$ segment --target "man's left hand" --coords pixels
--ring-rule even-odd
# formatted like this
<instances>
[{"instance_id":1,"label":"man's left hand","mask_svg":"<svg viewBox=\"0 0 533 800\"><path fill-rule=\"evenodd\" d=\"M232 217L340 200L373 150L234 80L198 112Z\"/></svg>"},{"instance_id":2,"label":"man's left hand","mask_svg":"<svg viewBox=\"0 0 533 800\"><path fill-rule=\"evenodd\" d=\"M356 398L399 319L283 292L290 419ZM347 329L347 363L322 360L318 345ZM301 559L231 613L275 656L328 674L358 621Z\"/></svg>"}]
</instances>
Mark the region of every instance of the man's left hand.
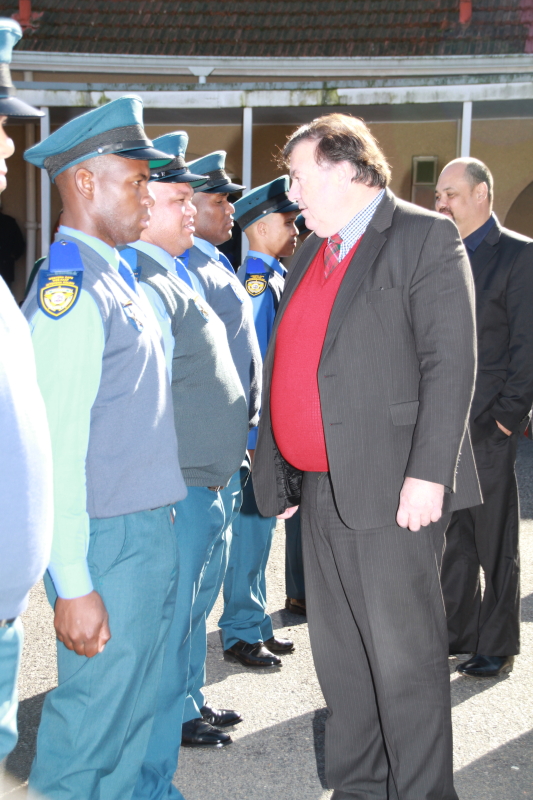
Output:
<instances>
[{"instance_id":1,"label":"man's left hand","mask_svg":"<svg viewBox=\"0 0 533 800\"><path fill-rule=\"evenodd\" d=\"M495 420L498 427L498 428L508 436L510 436L512 435L512 431L510 431L507 429L501 424L496 420Z\"/></svg>"},{"instance_id":2,"label":"man's left hand","mask_svg":"<svg viewBox=\"0 0 533 800\"><path fill-rule=\"evenodd\" d=\"M441 518L444 493L444 485L409 477L406 477L400 495L400 501L396 519L398 526L408 528L412 531L417 531L422 527L426 526L433 522L437 522Z\"/></svg>"}]
</instances>

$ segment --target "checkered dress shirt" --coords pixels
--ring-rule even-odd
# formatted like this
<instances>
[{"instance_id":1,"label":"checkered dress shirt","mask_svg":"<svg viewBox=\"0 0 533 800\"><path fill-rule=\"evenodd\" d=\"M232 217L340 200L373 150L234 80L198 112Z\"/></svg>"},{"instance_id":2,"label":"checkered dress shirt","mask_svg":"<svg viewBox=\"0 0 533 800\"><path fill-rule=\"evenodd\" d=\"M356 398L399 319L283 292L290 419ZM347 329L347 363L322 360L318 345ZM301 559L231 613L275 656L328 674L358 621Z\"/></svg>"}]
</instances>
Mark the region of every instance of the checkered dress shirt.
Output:
<instances>
[{"instance_id":1,"label":"checkered dress shirt","mask_svg":"<svg viewBox=\"0 0 533 800\"><path fill-rule=\"evenodd\" d=\"M359 212L338 232L343 241L338 256L339 263L347 254L351 249L355 243L364 233L373 216L376 209L383 197L385 191L383 188L379 193L372 201ZM328 243L332 240L328 238Z\"/></svg>"}]
</instances>

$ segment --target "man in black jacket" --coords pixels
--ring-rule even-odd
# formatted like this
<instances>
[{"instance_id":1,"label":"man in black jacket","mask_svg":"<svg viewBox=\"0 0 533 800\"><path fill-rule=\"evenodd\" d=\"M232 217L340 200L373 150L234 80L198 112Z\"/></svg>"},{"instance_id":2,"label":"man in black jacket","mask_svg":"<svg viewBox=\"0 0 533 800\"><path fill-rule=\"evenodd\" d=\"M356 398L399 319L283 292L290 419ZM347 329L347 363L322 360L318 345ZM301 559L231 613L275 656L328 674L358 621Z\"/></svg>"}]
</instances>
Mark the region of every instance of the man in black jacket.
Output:
<instances>
[{"instance_id":1,"label":"man in black jacket","mask_svg":"<svg viewBox=\"0 0 533 800\"><path fill-rule=\"evenodd\" d=\"M447 542L442 571L442 583L448 621L450 653L471 652L474 656L457 667L459 673L476 677L490 677L512 670L514 657L519 651L519 509L515 469L517 441L527 426L533 401L533 241L501 227L492 211L493 181L491 173L483 163L472 157L451 161L441 173L436 189L436 210L456 221L470 259L475 284L478 349L478 367L475 391L470 416L472 442L484 501L483 505L454 512L447 534ZM482 599L479 573L482 566L485 577L485 590Z\"/></svg>"}]
</instances>

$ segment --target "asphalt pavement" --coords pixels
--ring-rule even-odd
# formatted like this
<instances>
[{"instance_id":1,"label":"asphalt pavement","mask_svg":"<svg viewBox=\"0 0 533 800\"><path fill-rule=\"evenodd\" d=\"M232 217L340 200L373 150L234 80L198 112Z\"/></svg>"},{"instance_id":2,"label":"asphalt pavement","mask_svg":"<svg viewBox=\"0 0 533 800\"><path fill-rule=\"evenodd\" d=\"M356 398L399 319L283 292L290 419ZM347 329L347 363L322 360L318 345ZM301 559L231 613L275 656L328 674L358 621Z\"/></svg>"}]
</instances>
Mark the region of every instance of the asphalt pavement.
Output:
<instances>
[{"instance_id":1,"label":"asphalt pavement","mask_svg":"<svg viewBox=\"0 0 533 800\"><path fill-rule=\"evenodd\" d=\"M268 601L277 634L295 639L296 652L283 658L283 667L272 671L255 671L224 661L216 623L221 611L220 598L209 620L207 678L209 703L214 706L239 709L245 720L230 730L234 743L219 750L182 749L175 782L187 800L325 800L332 796L324 781L324 738L325 706L313 666L305 619L284 611L284 525L278 525L268 571ZM458 659L450 659L456 786L460 800L533 800L533 442L520 442L517 468L521 498L522 608L522 650L509 677L479 680L459 676L455 671ZM56 685L55 646L51 613L41 584L34 589L25 619L26 641L20 678L19 743L7 761L7 775L0 779L0 798L22 798L35 746L36 732L45 693Z\"/></svg>"}]
</instances>

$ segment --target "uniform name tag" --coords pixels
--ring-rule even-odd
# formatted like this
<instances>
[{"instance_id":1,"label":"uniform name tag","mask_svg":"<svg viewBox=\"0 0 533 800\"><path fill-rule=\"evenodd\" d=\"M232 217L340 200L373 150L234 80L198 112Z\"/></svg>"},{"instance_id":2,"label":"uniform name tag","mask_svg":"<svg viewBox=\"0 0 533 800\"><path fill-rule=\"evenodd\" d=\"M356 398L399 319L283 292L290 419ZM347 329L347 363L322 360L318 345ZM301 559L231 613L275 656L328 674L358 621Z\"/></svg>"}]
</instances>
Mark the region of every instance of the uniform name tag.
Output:
<instances>
[{"instance_id":1,"label":"uniform name tag","mask_svg":"<svg viewBox=\"0 0 533 800\"><path fill-rule=\"evenodd\" d=\"M136 309L134 308L133 304L130 300L129 302L123 303L122 304L123 309L130 323L138 332L142 332L144 328L144 324L142 320L140 320L136 313Z\"/></svg>"},{"instance_id":2,"label":"uniform name tag","mask_svg":"<svg viewBox=\"0 0 533 800\"><path fill-rule=\"evenodd\" d=\"M195 293L193 297L193 301L197 309L205 320L208 321L209 319L209 312L207 308L199 294Z\"/></svg>"}]
</instances>

